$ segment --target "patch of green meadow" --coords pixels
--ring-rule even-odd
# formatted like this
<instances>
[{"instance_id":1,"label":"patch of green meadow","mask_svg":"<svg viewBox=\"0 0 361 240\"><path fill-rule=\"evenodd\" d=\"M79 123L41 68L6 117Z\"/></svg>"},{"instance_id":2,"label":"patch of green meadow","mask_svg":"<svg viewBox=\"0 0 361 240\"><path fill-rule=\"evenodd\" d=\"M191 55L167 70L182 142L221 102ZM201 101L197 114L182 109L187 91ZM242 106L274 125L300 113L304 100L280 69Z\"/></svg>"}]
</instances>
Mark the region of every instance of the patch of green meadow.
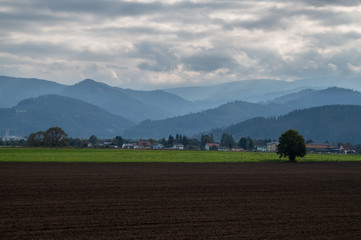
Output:
<instances>
[{"instance_id":1,"label":"patch of green meadow","mask_svg":"<svg viewBox=\"0 0 361 240\"><path fill-rule=\"evenodd\" d=\"M175 162L198 163L245 162L287 162L287 158L280 159L276 153L246 152L228 152L206 151L194 151L154 150L132 150L110 149L81 149L59 148L0 148L0 162L88 162L93 162L97 163L104 162L164 162L168 163ZM361 161L361 155L326 154L309 154L304 158L298 158L298 162L346 161Z\"/></svg>"}]
</instances>

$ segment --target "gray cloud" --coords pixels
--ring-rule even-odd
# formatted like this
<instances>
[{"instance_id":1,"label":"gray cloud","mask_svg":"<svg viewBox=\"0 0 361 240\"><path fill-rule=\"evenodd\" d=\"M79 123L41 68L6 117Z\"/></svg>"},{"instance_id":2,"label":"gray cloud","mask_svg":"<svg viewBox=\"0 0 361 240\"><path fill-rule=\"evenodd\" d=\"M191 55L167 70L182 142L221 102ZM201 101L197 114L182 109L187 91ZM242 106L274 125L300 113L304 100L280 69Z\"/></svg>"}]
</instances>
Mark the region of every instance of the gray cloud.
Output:
<instances>
[{"instance_id":1,"label":"gray cloud","mask_svg":"<svg viewBox=\"0 0 361 240\"><path fill-rule=\"evenodd\" d=\"M195 54L191 56L185 57L181 60L187 70L205 72L211 72L216 71L216 70L225 68L226 69L230 69L235 68L237 64L236 63L232 57L224 53L211 50L207 51L204 51L200 53Z\"/></svg>"},{"instance_id":2,"label":"gray cloud","mask_svg":"<svg viewBox=\"0 0 361 240\"><path fill-rule=\"evenodd\" d=\"M259 1L244 0L238 1L181 1L173 3L165 1L144 2L140 1L90 0L69 1L11 0L0 0L0 71L19 76L45 78L62 82L65 77L77 82L84 77L93 77L111 84L126 84L126 87L139 87L160 88L163 84L168 86L177 85L235 80L259 77L289 79L328 75L341 76L361 76L361 64L359 47L361 38L361 28L358 24L361 20L361 0L305 0L290 2L285 0Z\"/></svg>"}]
</instances>

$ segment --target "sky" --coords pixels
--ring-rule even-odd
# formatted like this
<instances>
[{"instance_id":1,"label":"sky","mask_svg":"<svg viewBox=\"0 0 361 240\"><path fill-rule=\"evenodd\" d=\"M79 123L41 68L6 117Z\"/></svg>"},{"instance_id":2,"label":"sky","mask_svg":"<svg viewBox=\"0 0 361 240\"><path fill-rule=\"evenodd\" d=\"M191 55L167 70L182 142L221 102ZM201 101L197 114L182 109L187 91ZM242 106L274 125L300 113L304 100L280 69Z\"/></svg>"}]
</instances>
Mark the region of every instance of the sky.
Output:
<instances>
[{"instance_id":1,"label":"sky","mask_svg":"<svg viewBox=\"0 0 361 240\"><path fill-rule=\"evenodd\" d=\"M69 85L88 78L115 86L137 89L159 89L171 87L215 84L246 79L272 79L290 81L298 79L329 76L359 78L361 73L361 0L300 0L296 1L276 0L265 1L259 0L216 1L208 0L181 1L173 0L161 1L71 0L0 0L0 75L46 79Z\"/></svg>"}]
</instances>

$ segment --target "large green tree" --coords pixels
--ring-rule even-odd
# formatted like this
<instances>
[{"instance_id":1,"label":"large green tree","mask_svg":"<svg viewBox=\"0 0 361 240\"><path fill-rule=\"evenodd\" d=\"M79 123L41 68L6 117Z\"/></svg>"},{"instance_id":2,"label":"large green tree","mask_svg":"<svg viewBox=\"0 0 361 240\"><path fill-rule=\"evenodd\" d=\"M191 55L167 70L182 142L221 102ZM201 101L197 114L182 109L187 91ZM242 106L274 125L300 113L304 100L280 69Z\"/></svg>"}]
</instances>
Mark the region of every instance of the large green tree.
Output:
<instances>
[{"instance_id":1,"label":"large green tree","mask_svg":"<svg viewBox=\"0 0 361 240\"><path fill-rule=\"evenodd\" d=\"M298 133L299 132L293 129L290 129L282 134L279 138L279 141L277 153L282 157L288 157L290 162L297 162L295 157L304 157L306 154L305 140L304 140L303 136Z\"/></svg>"},{"instance_id":2,"label":"large green tree","mask_svg":"<svg viewBox=\"0 0 361 240\"><path fill-rule=\"evenodd\" d=\"M49 128L45 133L44 140L45 145L48 146L66 146L68 145L67 140L67 135L63 129L59 127L51 127L53 128Z\"/></svg>"}]
</instances>

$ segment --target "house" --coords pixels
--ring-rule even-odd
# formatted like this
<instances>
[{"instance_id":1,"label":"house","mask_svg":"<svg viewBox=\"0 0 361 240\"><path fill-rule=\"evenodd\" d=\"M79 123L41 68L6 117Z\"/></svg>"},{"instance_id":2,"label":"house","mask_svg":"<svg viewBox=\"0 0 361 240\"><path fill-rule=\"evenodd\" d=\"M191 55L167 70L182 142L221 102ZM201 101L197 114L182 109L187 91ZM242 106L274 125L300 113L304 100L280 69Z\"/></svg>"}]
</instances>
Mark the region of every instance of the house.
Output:
<instances>
[{"instance_id":1,"label":"house","mask_svg":"<svg viewBox=\"0 0 361 240\"><path fill-rule=\"evenodd\" d=\"M267 146L265 145L256 145L255 147L256 151L261 152L266 152L267 150Z\"/></svg>"},{"instance_id":2,"label":"house","mask_svg":"<svg viewBox=\"0 0 361 240\"><path fill-rule=\"evenodd\" d=\"M230 151L230 148L228 147L218 147L218 149L216 150L225 152Z\"/></svg>"},{"instance_id":3,"label":"house","mask_svg":"<svg viewBox=\"0 0 361 240\"><path fill-rule=\"evenodd\" d=\"M233 148L229 151L236 152L241 152L246 151L242 148L238 147L235 147Z\"/></svg>"},{"instance_id":4,"label":"house","mask_svg":"<svg viewBox=\"0 0 361 240\"><path fill-rule=\"evenodd\" d=\"M209 151L210 150L217 150L220 146L220 144L218 143L206 143L205 146L205 150Z\"/></svg>"},{"instance_id":5,"label":"house","mask_svg":"<svg viewBox=\"0 0 361 240\"><path fill-rule=\"evenodd\" d=\"M356 152L355 148L351 145L345 144L340 144L338 148L340 152L345 154L354 153Z\"/></svg>"},{"instance_id":6,"label":"house","mask_svg":"<svg viewBox=\"0 0 361 240\"><path fill-rule=\"evenodd\" d=\"M268 152L275 152L277 151L279 142L269 142L271 143L267 143L266 147Z\"/></svg>"},{"instance_id":7,"label":"house","mask_svg":"<svg viewBox=\"0 0 361 240\"><path fill-rule=\"evenodd\" d=\"M122 149L133 149L138 148L137 143L127 143L122 145Z\"/></svg>"},{"instance_id":8,"label":"house","mask_svg":"<svg viewBox=\"0 0 361 240\"><path fill-rule=\"evenodd\" d=\"M138 148L150 148L152 147L152 143L150 141L146 141L140 140L138 142Z\"/></svg>"},{"instance_id":9,"label":"house","mask_svg":"<svg viewBox=\"0 0 361 240\"><path fill-rule=\"evenodd\" d=\"M174 145L173 145L172 149L177 150L184 150L184 145L182 144L176 144Z\"/></svg>"},{"instance_id":10,"label":"house","mask_svg":"<svg viewBox=\"0 0 361 240\"><path fill-rule=\"evenodd\" d=\"M152 145L152 149L158 149L159 150L164 148L164 145L160 143L157 143Z\"/></svg>"},{"instance_id":11,"label":"house","mask_svg":"<svg viewBox=\"0 0 361 240\"><path fill-rule=\"evenodd\" d=\"M321 144L313 143L309 143L307 144L306 145L306 150L309 152L319 152L317 153L324 152L336 152L337 150L336 146L331 144Z\"/></svg>"}]
</instances>

